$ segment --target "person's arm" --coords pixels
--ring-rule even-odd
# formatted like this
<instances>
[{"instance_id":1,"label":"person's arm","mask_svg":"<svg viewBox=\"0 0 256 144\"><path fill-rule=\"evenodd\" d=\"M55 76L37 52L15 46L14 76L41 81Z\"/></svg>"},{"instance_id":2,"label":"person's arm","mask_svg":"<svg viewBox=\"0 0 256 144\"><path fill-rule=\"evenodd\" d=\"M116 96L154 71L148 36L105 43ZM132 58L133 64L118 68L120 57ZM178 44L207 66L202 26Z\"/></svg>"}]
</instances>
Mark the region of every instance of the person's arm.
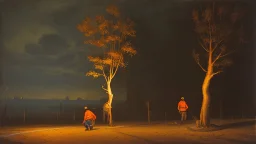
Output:
<instances>
[{"instance_id":1,"label":"person's arm","mask_svg":"<svg viewBox=\"0 0 256 144\"><path fill-rule=\"evenodd\" d=\"M179 101L177 109L179 110L180 104L180 103Z\"/></svg>"},{"instance_id":2,"label":"person's arm","mask_svg":"<svg viewBox=\"0 0 256 144\"><path fill-rule=\"evenodd\" d=\"M95 124L96 116L92 111L91 115L92 113L92 124L94 127Z\"/></svg>"},{"instance_id":3,"label":"person's arm","mask_svg":"<svg viewBox=\"0 0 256 144\"><path fill-rule=\"evenodd\" d=\"M188 106L186 102L186 109L188 109Z\"/></svg>"},{"instance_id":4,"label":"person's arm","mask_svg":"<svg viewBox=\"0 0 256 144\"><path fill-rule=\"evenodd\" d=\"M93 116L93 120L96 120L96 116L93 112L92 114Z\"/></svg>"},{"instance_id":5,"label":"person's arm","mask_svg":"<svg viewBox=\"0 0 256 144\"><path fill-rule=\"evenodd\" d=\"M84 115L84 119L82 123L83 125L85 122L87 113L85 111Z\"/></svg>"}]
</instances>

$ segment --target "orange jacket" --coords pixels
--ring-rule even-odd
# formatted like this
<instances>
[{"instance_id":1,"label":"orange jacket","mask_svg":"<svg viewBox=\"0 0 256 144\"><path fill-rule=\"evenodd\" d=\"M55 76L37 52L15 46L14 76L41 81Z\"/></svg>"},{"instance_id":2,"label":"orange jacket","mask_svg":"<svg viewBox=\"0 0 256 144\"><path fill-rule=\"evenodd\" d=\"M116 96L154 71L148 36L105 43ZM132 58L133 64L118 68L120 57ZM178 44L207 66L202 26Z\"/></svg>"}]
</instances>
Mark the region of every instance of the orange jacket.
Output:
<instances>
[{"instance_id":1,"label":"orange jacket","mask_svg":"<svg viewBox=\"0 0 256 144\"><path fill-rule=\"evenodd\" d=\"M187 110L188 108L188 106L184 100L181 100L178 104L178 110L182 112Z\"/></svg>"},{"instance_id":2,"label":"orange jacket","mask_svg":"<svg viewBox=\"0 0 256 144\"><path fill-rule=\"evenodd\" d=\"M92 111L88 110L86 110L84 114L84 121L89 120L96 120L96 116L95 115Z\"/></svg>"}]
</instances>

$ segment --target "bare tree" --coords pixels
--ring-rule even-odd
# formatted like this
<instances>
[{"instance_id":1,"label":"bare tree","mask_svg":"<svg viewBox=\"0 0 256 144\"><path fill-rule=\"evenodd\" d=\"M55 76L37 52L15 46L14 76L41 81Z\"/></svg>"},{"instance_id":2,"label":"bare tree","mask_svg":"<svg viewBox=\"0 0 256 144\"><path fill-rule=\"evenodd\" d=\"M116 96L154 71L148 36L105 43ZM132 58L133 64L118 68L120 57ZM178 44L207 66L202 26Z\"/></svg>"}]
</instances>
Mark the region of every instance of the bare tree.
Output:
<instances>
[{"instance_id":1,"label":"bare tree","mask_svg":"<svg viewBox=\"0 0 256 144\"><path fill-rule=\"evenodd\" d=\"M80 32L84 33L84 36L89 38L85 40L86 45L87 44L93 45L103 50L102 56L88 56L89 61L94 64L94 70L87 72L85 76L92 76L95 78L102 76L106 83L106 87L102 86L102 89L105 90L108 95L107 107L108 111L109 119L109 125L112 125L112 111L111 113L112 105L113 95L111 87L111 83L117 72L120 68L124 68L127 66L127 62L125 60L125 54L132 56L136 54L137 52L130 43L129 38L134 37L136 33L134 29L134 23L129 19L124 19L116 6L109 6L106 10L109 15L106 19L103 15L97 16L93 19L87 18L78 25L78 28Z\"/></svg>"},{"instance_id":2,"label":"bare tree","mask_svg":"<svg viewBox=\"0 0 256 144\"><path fill-rule=\"evenodd\" d=\"M193 10L192 14L195 27L195 31L199 37L199 43L202 49L206 54L206 59L200 62L203 54L200 55L193 50L193 56L196 62L202 70L206 73L202 86L202 90L203 98L201 110L200 115L200 126L205 127L210 127L210 117L209 113L210 101L211 97L209 91L209 87L211 79L215 76L223 72L224 68L232 64L232 62L227 56L233 53L236 49L230 46L228 42L230 42L232 36L241 35L241 24L239 23L244 13L241 9L235 9L230 7L226 7L220 4L215 3L211 3L207 6L198 10Z\"/></svg>"}]
</instances>

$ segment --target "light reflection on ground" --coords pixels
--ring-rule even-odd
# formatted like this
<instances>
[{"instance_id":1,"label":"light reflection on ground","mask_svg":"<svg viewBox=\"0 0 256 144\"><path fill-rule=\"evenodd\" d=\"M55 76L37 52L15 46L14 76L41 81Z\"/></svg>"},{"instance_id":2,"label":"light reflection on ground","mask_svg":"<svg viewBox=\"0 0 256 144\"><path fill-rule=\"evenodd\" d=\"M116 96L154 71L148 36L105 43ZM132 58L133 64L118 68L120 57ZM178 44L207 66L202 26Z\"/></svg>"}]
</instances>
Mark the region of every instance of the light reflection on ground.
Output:
<instances>
[{"instance_id":1,"label":"light reflection on ground","mask_svg":"<svg viewBox=\"0 0 256 144\"><path fill-rule=\"evenodd\" d=\"M5 144L18 142L26 144L35 144L39 143L50 144L80 144L91 143L95 144L110 143L134 144L135 143L142 144L175 143L179 144L206 143L219 143L223 144L244 143L256 143L255 132L255 125L249 125L238 127L225 129L220 131L208 132L194 132L187 129L188 126L192 126L192 124L179 125L172 123L165 124L139 125L120 124L115 127L102 126L100 125L95 127L95 130L89 131L85 131L82 126L58 126L60 127L52 126L42 127L30 126L29 128L23 127L17 128L19 127L5 128L1 129L0 134L0 142Z\"/></svg>"}]
</instances>

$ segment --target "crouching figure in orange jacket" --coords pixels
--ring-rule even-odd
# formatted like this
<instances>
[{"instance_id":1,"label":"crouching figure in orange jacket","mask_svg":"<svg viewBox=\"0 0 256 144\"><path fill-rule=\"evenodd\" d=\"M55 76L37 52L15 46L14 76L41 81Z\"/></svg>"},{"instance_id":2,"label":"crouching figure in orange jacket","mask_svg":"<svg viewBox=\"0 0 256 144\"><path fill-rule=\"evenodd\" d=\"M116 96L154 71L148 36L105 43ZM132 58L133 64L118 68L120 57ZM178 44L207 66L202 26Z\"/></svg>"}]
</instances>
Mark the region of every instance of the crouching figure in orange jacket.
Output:
<instances>
[{"instance_id":1,"label":"crouching figure in orange jacket","mask_svg":"<svg viewBox=\"0 0 256 144\"><path fill-rule=\"evenodd\" d=\"M96 115L86 107L84 107L85 110L83 123L81 124L85 124L84 125L87 131L88 130L92 130L93 128L93 124L96 119Z\"/></svg>"},{"instance_id":2,"label":"crouching figure in orange jacket","mask_svg":"<svg viewBox=\"0 0 256 144\"><path fill-rule=\"evenodd\" d=\"M179 103L178 104L178 111L180 112L181 116L181 120L182 122L186 120L187 118L187 113L186 112L188 108L188 106L185 101L183 96L182 98L181 96L181 99Z\"/></svg>"}]
</instances>

